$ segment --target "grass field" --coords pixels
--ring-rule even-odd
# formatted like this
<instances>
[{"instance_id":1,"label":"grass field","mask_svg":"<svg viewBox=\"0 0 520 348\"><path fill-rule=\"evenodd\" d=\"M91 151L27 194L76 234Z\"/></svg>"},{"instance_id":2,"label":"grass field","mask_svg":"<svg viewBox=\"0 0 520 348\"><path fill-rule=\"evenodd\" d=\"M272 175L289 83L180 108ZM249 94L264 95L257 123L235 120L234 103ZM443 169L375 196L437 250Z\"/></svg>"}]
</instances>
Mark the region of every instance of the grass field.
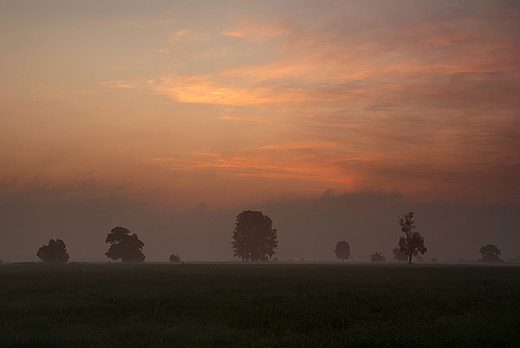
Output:
<instances>
[{"instance_id":1,"label":"grass field","mask_svg":"<svg viewBox=\"0 0 520 348\"><path fill-rule=\"evenodd\" d=\"M111 264L72 264L53 266L40 264L0 265L0 347L408 347L520 347L520 268L515 266L367 264L274 264L149 264L133 265Z\"/></svg>"}]
</instances>

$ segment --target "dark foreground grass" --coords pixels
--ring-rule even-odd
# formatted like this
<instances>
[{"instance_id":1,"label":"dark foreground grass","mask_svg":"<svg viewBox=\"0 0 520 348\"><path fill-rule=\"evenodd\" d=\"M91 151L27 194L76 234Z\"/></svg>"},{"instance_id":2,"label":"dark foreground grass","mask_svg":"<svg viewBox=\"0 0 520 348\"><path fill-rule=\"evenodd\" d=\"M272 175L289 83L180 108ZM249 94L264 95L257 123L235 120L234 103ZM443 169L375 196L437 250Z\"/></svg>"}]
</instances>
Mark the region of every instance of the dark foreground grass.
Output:
<instances>
[{"instance_id":1,"label":"dark foreground grass","mask_svg":"<svg viewBox=\"0 0 520 348\"><path fill-rule=\"evenodd\" d=\"M520 268L503 266L498 267L449 265L293 264L156 265L74 264L56 266L34 265L0 265L0 347L415 347L520 347Z\"/></svg>"}]
</instances>

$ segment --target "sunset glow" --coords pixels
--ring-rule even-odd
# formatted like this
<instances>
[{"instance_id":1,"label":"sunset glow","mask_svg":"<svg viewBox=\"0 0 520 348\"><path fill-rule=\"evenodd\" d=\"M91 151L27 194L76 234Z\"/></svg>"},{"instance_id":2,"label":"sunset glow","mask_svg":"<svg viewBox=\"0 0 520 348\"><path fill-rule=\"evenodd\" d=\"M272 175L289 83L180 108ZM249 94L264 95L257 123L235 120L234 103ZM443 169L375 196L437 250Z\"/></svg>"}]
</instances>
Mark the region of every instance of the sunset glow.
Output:
<instances>
[{"instance_id":1,"label":"sunset glow","mask_svg":"<svg viewBox=\"0 0 520 348\"><path fill-rule=\"evenodd\" d=\"M137 202L144 201L162 209L182 212L200 205L217 209L295 199L317 199L327 192L337 195L365 192L396 194L415 202L443 201L455 204L518 203L520 199L520 9L519 2L502 0L469 3L462 1L145 1L41 1L5 1L0 4L0 70L0 193L6 197L28 197L35 201L55 202L65 199L116 197Z\"/></svg>"}]
</instances>

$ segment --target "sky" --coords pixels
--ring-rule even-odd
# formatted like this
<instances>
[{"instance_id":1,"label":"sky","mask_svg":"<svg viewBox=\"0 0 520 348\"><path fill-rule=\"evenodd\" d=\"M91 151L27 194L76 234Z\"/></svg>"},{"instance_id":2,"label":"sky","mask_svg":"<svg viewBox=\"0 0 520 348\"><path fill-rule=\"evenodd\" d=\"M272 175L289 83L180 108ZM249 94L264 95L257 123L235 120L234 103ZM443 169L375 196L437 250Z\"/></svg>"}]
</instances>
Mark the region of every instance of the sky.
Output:
<instances>
[{"instance_id":1,"label":"sky","mask_svg":"<svg viewBox=\"0 0 520 348\"><path fill-rule=\"evenodd\" d=\"M478 257L478 247L490 243L499 245L505 258L520 255L520 118L520 2L511 0L460 1L279 1L53 0L15 1L0 0L0 259L7 261L36 261L36 250L51 238L65 240L72 260L106 260L104 239L112 227L123 225L143 239L148 262L166 260L172 252L187 260L231 260L231 236L236 215L244 209L259 209L271 217L280 234L277 256L282 259L332 259L336 240L349 240L353 256L365 257L378 250L389 258L399 236L398 215L414 210L417 226L430 250L425 257Z\"/></svg>"}]
</instances>

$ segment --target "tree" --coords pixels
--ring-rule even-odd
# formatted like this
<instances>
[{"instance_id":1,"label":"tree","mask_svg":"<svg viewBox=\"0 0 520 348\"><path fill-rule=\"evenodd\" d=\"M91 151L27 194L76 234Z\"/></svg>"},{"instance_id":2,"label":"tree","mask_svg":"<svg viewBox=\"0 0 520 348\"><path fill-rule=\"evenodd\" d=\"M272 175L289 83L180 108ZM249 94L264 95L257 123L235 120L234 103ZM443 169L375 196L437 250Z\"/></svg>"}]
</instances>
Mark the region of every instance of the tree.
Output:
<instances>
[{"instance_id":1,"label":"tree","mask_svg":"<svg viewBox=\"0 0 520 348\"><path fill-rule=\"evenodd\" d=\"M400 262L402 261L406 261L408 260L408 256L399 250L399 248L394 248L393 251L394 255L394 259Z\"/></svg>"},{"instance_id":2,"label":"tree","mask_svg":"<svg viewBox=\"0 0 520 348\"><path fill-rule=\"evenodd\" d=\"M350 250L349 243L345 241L338 241L337 243L334 251L336 255L337 259L341 259L342 261L347 260L349 259L350 255Z\"/></svg>"},{"instance_id":3,"label":"tree","mask_svg":"<svg viewBox=\"0 0 520 348\"><path fill-rule=\"evenodd\" d=\"M173 254L169 257L169 261L173 263L176 263L181 262L180 258L177 254Z\"/></svg>"},{"instance_id":4,"label":"tree","mask_svg":"<svg viewBox=\"0 0 520 348\"><path fill-rule=\"evenodd\" d=\"M232 244L234 253L234 256L241 258L244 261L266 261L271 258L274 254L278 244L277 237L277 230L272 227L273 221L266 215L259 211L246 210L237 215L235 225Z\"/></svg>"},{"instance_id":5,"label":"tree","mask_svg":"<svg viewBox=\"0 0 520 348\"><path fill-rule=\"evenodd\" d=\"M57 240L50 239L48 245L44 245L37 250L37 256L45 263L66 263L69 259L69 255L67 252L65 244L62 239L55 239Z\"/></svg>"},{"instance_id":6,"label":"tree","mask_svg":"<svg viewBox=\"0 0 520 348\"><path fill-rule=\"evenodd\" d=\"M375 253L371 254L371 262L384 262L386 261L386 257L381 254L383 253L379 252L373 252Z\"/></svg>"},{"instance_id":7,"label":"tree","mask_svg":"<svg viewBox=\"0 0 520 348\"><path fill-rule=\"evenodd\" d=\"M413 212L409 212L400 216L398 220L402 232L405 233L405 237L400 237L398 243L398 251L399 251L408 256L408 263L412 263L412 257L418 255L419 253L423 254L428 250L424 245L424 239L419 232L415 231L416 227L413 220Z\"/></svg>"},{"instance_id":8,"label":"tree","mask_svg":"<svg viewBox=\"0 0 520 348\"><path fill-rule=\"evenodd\" d=\"M498 256L502 254L501 253L500 249L495 245L487 244L489 245L482 246L479 250L482 256L478 261L481 262L503 262L503 260Z\"/></svg>"},{"instance_id":9,"label":"tree","mask_svg":"<svg viewBox=\"0 0 520 348\"><path fill-rule=\"evenodd\" d=\"M141 250L144 246L144 243L140 240L136 234L130 235L130 230L119 226L112 229L110 233L108 234L105 242L110 244L109 250L104 254L109 258L113 260L121 259L123 263L136 262L140 262L144 261L145 257Z\"/></svg>"}]
</instances>

